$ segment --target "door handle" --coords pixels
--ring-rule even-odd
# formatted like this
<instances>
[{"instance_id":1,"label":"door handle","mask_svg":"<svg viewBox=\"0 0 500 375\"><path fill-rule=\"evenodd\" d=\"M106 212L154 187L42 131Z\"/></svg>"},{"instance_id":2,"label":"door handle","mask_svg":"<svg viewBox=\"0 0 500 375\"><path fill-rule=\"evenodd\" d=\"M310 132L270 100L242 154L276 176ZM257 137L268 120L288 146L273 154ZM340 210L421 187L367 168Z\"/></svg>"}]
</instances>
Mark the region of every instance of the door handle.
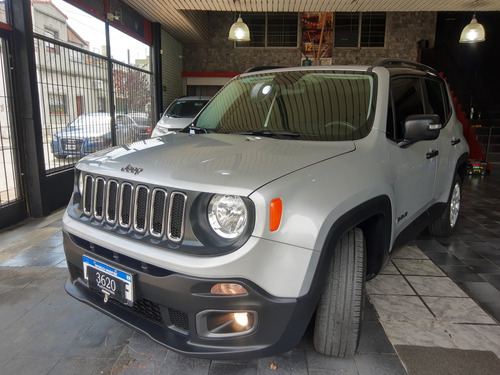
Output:
<instances>
[{"instance_id":1,"label":"door handle","mask_svg":"<svg viewBox=\"0 0 500 375\"><path fill-rule=\"evenodd\" d=\"M439 153L439 151L437 150L433 150L427 153L426 154L426 158L429 159L436 157Z\"/></svg>"},{"instance_id":2,"label":"door handle","mask_svg":"<svg viewBox=\"0 0 500 375\"><path fill-rule=\"evenodd\" d=\"M458 144L462 141L459 139L454 139L451 141L451 145L453 146Z\"/></svg>"}]
</instances>

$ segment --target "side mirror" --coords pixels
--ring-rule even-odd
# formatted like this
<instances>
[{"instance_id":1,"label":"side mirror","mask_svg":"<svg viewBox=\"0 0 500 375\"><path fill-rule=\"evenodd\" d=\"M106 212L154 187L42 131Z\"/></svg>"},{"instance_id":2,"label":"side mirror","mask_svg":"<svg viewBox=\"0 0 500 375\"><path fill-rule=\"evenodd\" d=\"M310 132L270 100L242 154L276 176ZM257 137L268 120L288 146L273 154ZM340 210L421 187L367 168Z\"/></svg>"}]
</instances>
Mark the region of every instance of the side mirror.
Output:
<instances>
[{"instance_id":1,"label":"side mirror","mask_svg":"<svg viewBox=\"0 0 500 375\"><path fill-rule=\"evenodd\" d=\"M404 140L397 145L403 148L420 141L433 140L439 136L442 126L439 115L433 114L423 114L421 115L411 115L406 118L404 125L405 133Z\"/></svg>"}]
</instances>

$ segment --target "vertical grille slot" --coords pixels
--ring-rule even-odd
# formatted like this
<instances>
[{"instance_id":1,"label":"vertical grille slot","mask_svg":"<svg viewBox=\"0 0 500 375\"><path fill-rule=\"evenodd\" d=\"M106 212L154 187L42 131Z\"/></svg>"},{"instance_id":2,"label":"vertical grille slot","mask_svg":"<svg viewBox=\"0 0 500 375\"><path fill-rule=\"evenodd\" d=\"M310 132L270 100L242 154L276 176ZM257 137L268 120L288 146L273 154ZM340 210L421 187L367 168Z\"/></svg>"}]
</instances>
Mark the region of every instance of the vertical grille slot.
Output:
<instances>
[{"instance_id":1,"label":"vertical grille slot","mask_svg":"<svg viewBox=\"0 0 500 375\"><path fill-rule=\"evenodd\" d=\"M131 224L132 210L133 188L130 183L123 183L122 185L120 199L120 205L119 214L120 218L119 222L121 226L126 228L130 228Z\"/></svg>"},{"instance_id":2,"label":"vertical grille slot","mask_svg":"<svg viewBox=\"0 0 500 375\"><path fill-rule=\"evenodd\" d=\"M89 216L93 213L91 212L92 208L92 197L93 177L89 175L86 175L85 178L84 182L83 199L83 210L85 214Z\"/></svg>"},{"instance_id":3,"label":"vertical grille slot","mask_svg":"<svg viewBox=\"0 0 500 375\"><path fill-rule=\"evenodd\" d=\"M101 177L99 177L95 179L94 199L94 217L99 220L103 219L104 202L105 194L104 196L105 188L105 180Z\"/></svg>"},{"instance_id":4,"label":"vertical grille slot","mask_svg":"<svg viewBox=\"0 0 500 375\"><path fill-rule=\"evenodd\" d=\"M118 194L118 184L115 180L110 180L107 185L107 189L106 196L107 194L106 205L106 221L112 224L116 223L117 216Z\"/></svg>"},{"instance_id":5,"label":"vertical grille slot","mask_svg":"<svg viewBox=\"0 0 500 375\"><path fill-rule=\"evenodd\" d=\"M170 240L177 242L181 242L184 232L184 219L186 200L186 195L182 193L178 192L173 192L170 198L169 211L169 215L168 219L169 227L167 235Z\"/></svg>"},{"instance_id":6,"label":"vertical grille slot","mask_svg":"<svg viewBox=\"0 0 500 375\"><path fill-rule=\"evenodd\" d=\"M164 235L166 221L165 218L165 211L167 199L167 192L161 189L154 189L152 193L151 211L150 224L150 234L156 237L160 237Z\"/></svg>"},{"instance_id":7,"label":"vertical grille slot","mask_svg":"<svg viewBox=\"0 0 500 375\"><path fill-rule=\"evenodd\" d=\"M144 186L139 186L136 188L135 201L135 210L134 229L143 234L146 230L147 218L149 207L148 201L149 193L149 189Z\"/></svg>"}]
</instances>

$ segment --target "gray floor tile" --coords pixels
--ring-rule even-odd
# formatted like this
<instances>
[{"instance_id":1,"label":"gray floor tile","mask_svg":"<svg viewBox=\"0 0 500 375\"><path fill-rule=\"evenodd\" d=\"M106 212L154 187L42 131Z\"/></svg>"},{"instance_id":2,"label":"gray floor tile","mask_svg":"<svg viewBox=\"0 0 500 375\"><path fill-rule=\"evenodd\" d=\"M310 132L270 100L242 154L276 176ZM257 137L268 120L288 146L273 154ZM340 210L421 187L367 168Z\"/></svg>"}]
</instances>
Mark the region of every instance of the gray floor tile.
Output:
<instances>
[{"instance_id":1,"label":"gray floor tile","mask_svg":"<svg viewBox=\"0 0 500 375\"><path fill-rule=\"evenodd\" d=\"M407 373L396 354L362 354L356 358L356 364L360 375L406 375Z\"/></svg>"},{"instance_id":2,"label":"gray floor tile","mask_svg":"<svg viewBox=\"0 0 500 375\"><path fill-rule=\"evenodd\" d=\"M229 374L240 375L258 375L258 365L254 363L245 364L243 363L219 362L213 361L210 367L209 375L225 375Z\"/></svg>"},{"instance_id":3,"label":"gray floor tile","mask_svg":"<svg viewBox=\"0 0 500 375\"><path fill-rule=\"evenodd\" d=\"M312 349L306 351L307 364L309 371L313 370L332 371L332 373L353 373L357 374L358 372L355 361L354 359L336 358L329 357L318 353Z\"/></svg>"},{"instance_id":4,"label":"gray floor tile","mask_svg":"<svg viewBox=\"0 0 500 375\"><path fill-rule=\"evenodd\" d=\"M458 349L477 350L491 351L494 353L500 358L500 342L498 339L500 336L500 326L496 325L481 325L477 324L467 325L468 324L461 325L455 324L453 325L448 325L447 330L456 346Z\"/></svg>"},{"instance_id":5,"label":"gray floor tile","mask_svg":"<svg viewBox=\"0 0 500 375\"><path fill-rule=\"evenodd\" d=\"M203 359L191 358L183 356L172 351L168 351L165 359L164 366L162 370L162 374L169 375L181 374L198 375L205 375L209 374L211 361Z\"/></svg>"},{"instance_id":6,"label":"gray floor tile","mask_svg":"<svg viewBox=\"0 0 500 375\"><path fill-rule=\"evenodd\" d=\"M35 375L48 374L57 365L60 360L58 356L54 357L50 356L37 357L25 356L17 356L0 368L0 373L7 375L21 374L24 375ZM67 375L71 374L71 371L64 374ZM58 373L53 373L54 375ZM59 373L61 375L64 373Z\"/></svg>"},{"instance_id":7,"label":"gray floor tile","mask_svg":"<svg viewBox=\"0 0 500 375\"><path fill-rule=\"evenodd\" d=\"M403 276L399 275L378 275L378 276L366 283L366 289L369 295L381 294L384 295L414 295L415 293L408 283L406 281Z\"/></svg>"},{"instance_id":8,"label":"gray floor tile","mask_svg":"<svg viewBox=\"0 0 500 375\"><path fill-rule=\"evenodd\" d=\"M370 298L376 309L381 321L411 321L434 320L434 317L418 296L405 296L383 295L371 295Z\"/></svg>"},{"instance_id":9,"label":"gray floor tile","mask_svg":"<svg viewBox=\"0 0 500 375\"><path fill-rule=\"evenodd\" d=\"M500 301L500 291L490 284L486 282L460 282L456 284L458 285L467 293L478 302L495 302Z\"/></svg>"},{"instance_id":10,"label":"gray floor tile","mask_svg":"<svg viewBox=\"0 0 500 375\"><path fill-rule=\"evenodd\" d=\"M427 255L424 254L417 246L411 245L407 245L403 247L394 251L393 258L394 259L409 259L418 260L416 259L423 260L428 259Z\"/></svg>"},{"instance_id":11,"label":"gray floor tile","mask_svg":"<svg viewBox=\"0 0 500 375\"><path fill-rule=\"evenodd\" d=\"M358 354L374 353L379 354L394 354L394 349L392 345L386 336L381 325L379 321L364 321L361 332L360 343L358 349Z\"/></svg>"},{"instance_id":12,"label":"gray floor tile","mask_svg":"<svg viewBox=\"0 0 500 375\"><path fill-rule=\"evenodd\" d=\"M416 290L419 295L424 296L432 296L455 297L467 297L467 294L455 284L452 280L447 277L438 277L416 276L408 276L407 279L410 284Z\"/></svg>"},{"instance_id":13,"label":"gray floor tile","mask_svg":"<svg viewBox=\"0 0 500 375\"><path fill-rule=\"evenodd\" d=\"M393 262L399 271L404 275L434 276L446 276L435 264L432 260L426 259L393 259Z\"/></svg>"},{"instance_id":14,"label":"gray floor tile","mask_svg":"<svg viewBox=\"0 0 500 375\"><path fill-rule=\"evenodd\" d=\"M109 374L109 371L112 365L108 360L91 358L92 359L76 358L62 358L46 375L88 375Z\"/></svg>"},{"instance_id":15,"label":"gray floor tile","mask_svg":"<svg viewBox=\"0 0 500 375\"><path fill-rule=\"evenodd\" d=\"M436 321L383 321L382 324L387 335L390 339L393 345L413 345L429 347L433 347L454 348L455 346L447 331L447 327Z\"/></svg>"},{"instance_id":16,"label":"gray floor tile","mask_svg":"<svg viewBox=\"0 0 500 375\"><path fill-rule=\"evenodd\" d=\"M424 301L439 321L444 322L478 324L497 324L487 313L486 314L475 301L470 298L431 297L422 297Z\"/></svg>"},{"instance_id":17,"label":"gray floor tile","mask_svg":"<svg viewBox=\"0 0 500 375\"><path fill-rule=\"evenodd\" d=\"M465 265L441 265L440 267L453 281L458 282L483 282L484 280L475 272L469 267Z\"/></svg>"},{"instance_id":18,"label":"gray floor tile","mask_svg":"<svg viewBox=\"0 0 500 375\"><path fill-rule=\"evenodd\" d=\"M308 375L308 371L306 362L305 351L304 349L295 349L290 352L275 356L260 359L258 363L258 375L273 374L278 375L285 374Z\"/></svg>"}]
</instances>

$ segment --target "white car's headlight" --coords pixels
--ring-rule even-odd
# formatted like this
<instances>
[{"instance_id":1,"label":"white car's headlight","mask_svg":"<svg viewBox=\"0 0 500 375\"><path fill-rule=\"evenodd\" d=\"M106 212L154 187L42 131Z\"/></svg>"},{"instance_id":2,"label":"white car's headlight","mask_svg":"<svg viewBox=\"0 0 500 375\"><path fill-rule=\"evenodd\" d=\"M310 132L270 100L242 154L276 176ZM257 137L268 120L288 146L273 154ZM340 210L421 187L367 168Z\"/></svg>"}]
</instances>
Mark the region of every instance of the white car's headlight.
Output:
<instances>
[{"instance_id":1,"label":"white car's headlight","mask_svg":"<svg viewBox=\"0 0 500 375\"><path fill-rule=\"evenodd\" d=\"M248 215L247 208L243 200L239 196L231 195L214 195L210 201L208 208L208 217L210 225L215 232L221 237L225 239L234 239L240 236L245 231L248 220Z\"/></svg>"}]
</instances>

